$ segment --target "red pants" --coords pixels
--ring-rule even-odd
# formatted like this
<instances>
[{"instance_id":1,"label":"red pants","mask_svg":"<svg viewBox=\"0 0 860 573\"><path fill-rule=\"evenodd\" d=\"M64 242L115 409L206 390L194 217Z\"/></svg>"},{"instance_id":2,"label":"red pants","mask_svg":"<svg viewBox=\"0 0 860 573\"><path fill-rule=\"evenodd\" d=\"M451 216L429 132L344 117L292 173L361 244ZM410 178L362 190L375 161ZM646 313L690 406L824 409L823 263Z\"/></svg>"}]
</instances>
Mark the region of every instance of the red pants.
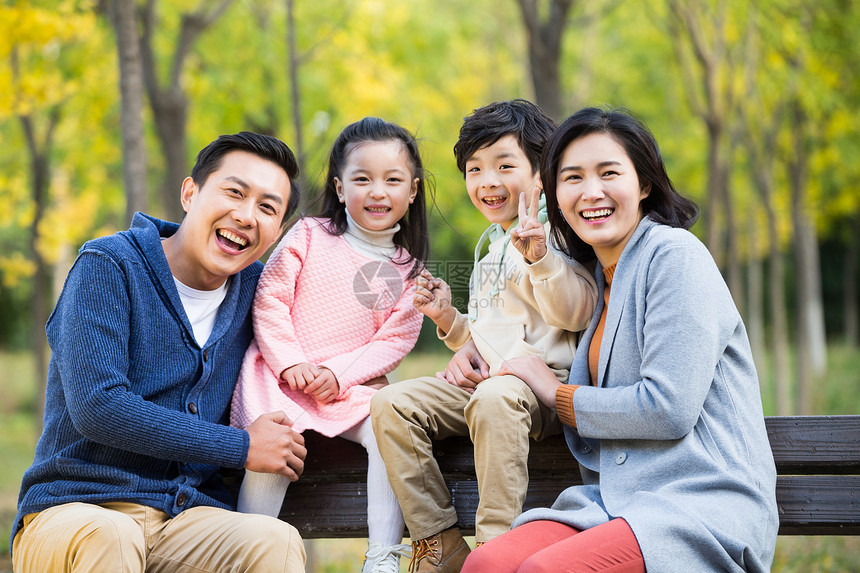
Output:
<instances>
[{"instance_id":1,"label":"red pants","mask_svg":"<svg viewBox=\"0 0 860 573\"><path fill-rule=\"evenodd\" d=\"M644 561L635 536L625 520L617 518L599 526L582 531L554 521L538 521L527 523L493 539L470 553L461 573L575 573L588 572L645 573Z\"/></svg>"}]
</instances>

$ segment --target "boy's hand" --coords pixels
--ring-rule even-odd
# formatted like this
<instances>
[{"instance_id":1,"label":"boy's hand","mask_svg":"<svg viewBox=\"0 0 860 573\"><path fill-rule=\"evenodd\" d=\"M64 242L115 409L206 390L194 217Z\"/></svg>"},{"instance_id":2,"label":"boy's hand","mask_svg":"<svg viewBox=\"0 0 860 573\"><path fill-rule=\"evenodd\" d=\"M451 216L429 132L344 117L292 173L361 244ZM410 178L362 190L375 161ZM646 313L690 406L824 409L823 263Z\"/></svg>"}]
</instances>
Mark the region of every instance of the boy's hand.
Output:
<instances>
[{"instance_id":1,"label":"boy's hand","mask_svg":"<svg viewBox=\"0 0 860 573\"><path fill-rule=\"evenodd\" d=\"M449 286L444 280L433 277L429 271L425 269L415 278L416 289L413 299L414 307L431 319L445 332L449 330L454 320L451 290Z\"/></svg>"},{"instance_id":2,"label":"boy's hand","mask_svg":"<svg viewBox=\"0 0 860 573\"><path fill-rule=\"evenodd\" d=\"M281 374L281 379L285 381L293 391L297 391L303 389L314 380L318 373L318 369L314 364L308 363L299 363L284 370Z\"/></svg>"},{"instance_id":3,"label":"boy's hand","mask_svg":"<svg viewBox=\"0 0 860 573\"><path fill-rule=\"evenodd\" d=\"M546 234L543 224L538 221L538 216L541 187L535 187L532 192L530 204L526 209L525 192L521 192L519 197L518 218L518 226L511 233L511 242L517 250L521 253L528 263L533 263L543 258L547 253Z\"/></svg>"},{"instance_id":4,"label":"boy's hand","mask_svg":"<svg viewBox=\"0 0 860 573\"><path fill-rule=\"evenodd\" d=\"M528 385L542 404L551 409L556 409L555 394L560 383L553 372L539 356L526 356L513 358L503 361L498 374L503 375L512 375L519 378Z\"/></svg>"},{"instance_id":5,"label":"boy's hand","mask_svg":"<svg viewBox=\"0 0 860 573\"><path fill-rule=\"evenodd\" d=\"M476 385L489 377L489 366L479 353L473 340L469 340L450 360L444 372L436 372L436 378L461 388L470 393L474 393Z\"/></svg>"},{"instance_id":6,"label":"boy's hand","mask_svg":"<svg viewBox=\"0 0 860 573\"><path fill-rule=\"evenodd\" d=\"M254 471L265 473L275 473L283 475L291 481L297 481L303 470L306 453L303 436L294 430L289 419L284 412L280 411L262 415L246 428L249 435L249 449L244 468Z\"/></svg>"},{"instance_id":7,"label":"boy's hand","mask_svg":"<svg viewBox=\"0 0 860 573\"><path fill-rule=\"evenodd\" d=\"M308 384L304 391L307 394L311 394L319 403L327 403L333 401L339 394L340 390L336 377L332 371L324 367L319 367L317 375L310 384Z\"/></svg>"}]
</instances>

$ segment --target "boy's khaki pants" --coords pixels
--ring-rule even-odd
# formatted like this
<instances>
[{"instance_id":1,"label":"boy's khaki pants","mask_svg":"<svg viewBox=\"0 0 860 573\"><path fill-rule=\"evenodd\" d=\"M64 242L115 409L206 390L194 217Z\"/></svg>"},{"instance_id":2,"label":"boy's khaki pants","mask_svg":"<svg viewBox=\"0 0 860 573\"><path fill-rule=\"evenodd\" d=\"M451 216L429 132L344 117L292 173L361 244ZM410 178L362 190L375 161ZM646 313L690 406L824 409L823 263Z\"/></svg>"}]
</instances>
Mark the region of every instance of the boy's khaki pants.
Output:
<instances>
[{"instance_id":1,"label":"boy's khaki pants","mask_svg":"<svg viewBox=\"0 0 860 573\"><path fill-rule=\"evenodd\" d=\"M509 530L512 522L521 512L528 486L528 469L529 437L540 439L562 430L554 411L542 406L530 388L518 378L509 375L492 377L479 383L473 395L447 382L428 377L394 383L376 392L371 403L372 424L392 488L398 499L412 540L423 539L456 525L457 517L450 495L432 451L432 440L468 435L474 444L476 473L478 482L479 500L476 517L476 541L485 542Z\"/></svg>"},{"instance_id":2,"label":"boy's khaki pants","mask_svg":"<svg viewBox=\"0 0 860 573\"><path fill-rule=\"evenodd\" d=\"M123 502L112 502L104 504L68 503L25 516L23 528L16 534L13 544L13 568L16 573L105 572L209 572L242 571L304 573L305 551L297 530L289 524L267 516L239 513L211 507L197 507L186 510L171 520L163 511L141 505Z\"/></svg>"}]
</instances>

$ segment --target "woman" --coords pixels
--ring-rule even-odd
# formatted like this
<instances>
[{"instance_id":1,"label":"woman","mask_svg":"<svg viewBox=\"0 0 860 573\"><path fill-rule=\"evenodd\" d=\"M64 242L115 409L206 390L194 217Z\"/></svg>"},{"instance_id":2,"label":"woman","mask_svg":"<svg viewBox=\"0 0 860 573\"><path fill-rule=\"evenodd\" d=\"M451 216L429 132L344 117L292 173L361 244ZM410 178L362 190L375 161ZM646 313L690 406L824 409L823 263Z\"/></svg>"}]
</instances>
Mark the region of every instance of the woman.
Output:
<instances>
[{"instance_id":1,"label":"woman","mask_svg":"<svg viewBox=\"0 0 860 573\"><path fill-rule=\"evenodd\" d=\"M548 141L541 167L553 240L570 255L583 262L596 259L596 279L604 294L575 355L568 384L560 384L538 356L508 360L505 372L522 378L544 404L558 411L570 450L579 463L584 484L566 489L552 507L527 511L515 522L513 530L479 547L467 560L463 572L494 571L646 571L650 573L685 571L770 571L778 526L774 464L765 428L758 382L745 328L722 277L705 247L687 230L698 217L696 205L679 195L668 178L656 141L646 127L624 111L586 108L571 116ZM539 226L521 224L523 239L541 240Z\"/></svg>"}]
</instances>

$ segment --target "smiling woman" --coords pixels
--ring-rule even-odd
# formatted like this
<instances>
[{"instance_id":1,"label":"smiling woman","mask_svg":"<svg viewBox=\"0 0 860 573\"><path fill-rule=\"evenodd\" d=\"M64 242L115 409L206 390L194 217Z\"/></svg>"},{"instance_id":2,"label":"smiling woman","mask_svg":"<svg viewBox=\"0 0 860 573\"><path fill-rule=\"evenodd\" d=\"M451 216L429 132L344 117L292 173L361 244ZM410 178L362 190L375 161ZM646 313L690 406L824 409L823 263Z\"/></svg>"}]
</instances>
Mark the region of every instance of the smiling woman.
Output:
<instances>
[{"instance_id":1,"label":"smiling woman","mask_svg":"<svg viewBox=\"0 0 860 573\"><path fill-rule=\"evenodd\" d=\"M641 202L649 194L650 184L641 185L634 166L621 145L609 134L597 132L587 135L572 142L563 154L558 172L556 194L559 208L571 229L585 242L591 245L602 265L608 267L616 263L621 253L643 216Z\"/></svg>"},{"instance_id":2,"label":"smiling woman","mask_svg":"<svg viewBox=\"0 0 860 573\"><path fill-rule=\"evenodd\" d=\"M529 510L514 523L515 529L478 548L468 557L463 572L587 571L672 572L682 563L690 571L770 571L779 523L775 495L776 472L765 428L758 381L744 325L716 265L704 245L686 230L696 220L697 207L675 191L666 173L656 141L646 127L626 112L585 108L565 121L548 142L541 166L553 239L568 254L597 262L595 276L603 293L575 355L567 385L561 383L538 357L508 359L501 372L522 378L544 405L557 411L571 453L580 466L584 485L567 488L550 508Z\"/></svg>"}]
</instances>

